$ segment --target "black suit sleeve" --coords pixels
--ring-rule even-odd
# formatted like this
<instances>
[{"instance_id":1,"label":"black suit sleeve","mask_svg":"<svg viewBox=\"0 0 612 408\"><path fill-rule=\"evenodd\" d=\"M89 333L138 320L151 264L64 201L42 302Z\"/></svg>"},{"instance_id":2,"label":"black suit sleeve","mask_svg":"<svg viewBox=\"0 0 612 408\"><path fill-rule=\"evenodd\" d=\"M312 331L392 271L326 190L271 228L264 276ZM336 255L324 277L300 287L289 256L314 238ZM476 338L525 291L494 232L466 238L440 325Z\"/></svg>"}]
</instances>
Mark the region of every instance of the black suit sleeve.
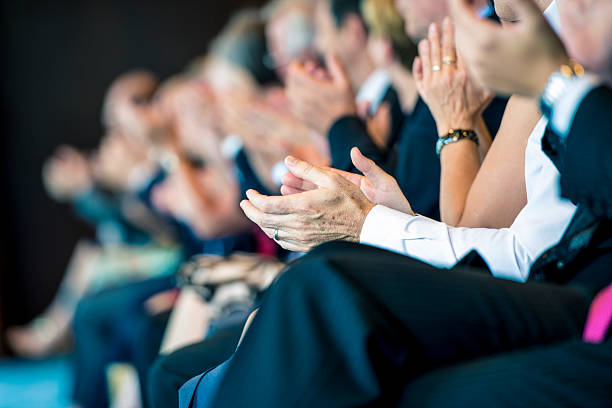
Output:
<instances>
[{"instance_id":1,"label":"black suit sleeve","mask_svg":"<svg viewBox=\"0 0 612 408\"><path fill-rule=\"evenodd\" d=\"M582 102L576 113L566 141L565 147L561 153L563 157L560 165L562 195L577 203L587 206L595 216L612 217L612 211L612 89L605 87L599 87L590 92Z\"/></svg>"},{"instance_id":2,"label":"black suit sleeve","mask_svg":"<svg viewBox=\"0 0 612 408\"><path fill-rule=\"evenodd\" d=\"M372 140L367 131L366 125L363 120L356 116L345 116L334 123L328 133L328 137L332 162L332 167L351 172L353 168L350 156L350 150L355 146L359 148L364 155L380 165L384 160L386 156L386 152L380 149Z\"/></svg>"}]
</instances>

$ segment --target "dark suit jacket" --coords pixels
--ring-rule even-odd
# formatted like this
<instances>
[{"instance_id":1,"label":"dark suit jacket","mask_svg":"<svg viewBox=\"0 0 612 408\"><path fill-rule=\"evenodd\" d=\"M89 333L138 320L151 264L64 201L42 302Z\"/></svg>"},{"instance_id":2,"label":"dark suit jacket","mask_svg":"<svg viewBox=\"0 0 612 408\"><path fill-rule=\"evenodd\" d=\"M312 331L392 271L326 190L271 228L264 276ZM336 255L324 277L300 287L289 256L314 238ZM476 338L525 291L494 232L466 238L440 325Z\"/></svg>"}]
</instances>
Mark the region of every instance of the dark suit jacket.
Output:
<instances>
[{"instance_id":1,"label":"dark suit jacket","mask_svg":"<svg viewBox=\"0 0 612 408\"><path fill-rule=\"evenodd\" d=\"M597 290L607 285L612 278L612 224L610 220L612 212L612 151L609 140L612 135L612 92L609 88L601 87L590 92L583 100L575 114L573 122L565 141L552 131L547 131L541 145L561 173L561 195L579 205L576 213L559 244L544 253L535 263L530 274L531 279L552 281L563 283L570 281L579 282Z\"/></svg>"}]
</instances>

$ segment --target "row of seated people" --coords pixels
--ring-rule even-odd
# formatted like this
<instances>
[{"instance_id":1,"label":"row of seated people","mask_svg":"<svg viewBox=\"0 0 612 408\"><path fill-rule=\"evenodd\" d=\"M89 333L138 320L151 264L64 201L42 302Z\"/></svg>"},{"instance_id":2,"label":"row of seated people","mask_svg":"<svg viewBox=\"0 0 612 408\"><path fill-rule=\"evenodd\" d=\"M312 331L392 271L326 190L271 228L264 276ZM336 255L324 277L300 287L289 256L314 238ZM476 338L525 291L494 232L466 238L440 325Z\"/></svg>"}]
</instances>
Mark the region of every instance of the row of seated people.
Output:
<instances>
[{"instance_id":1,"label":"row of seated people","mask_svg":"<svg viewBox=\"0 0 612 408\"><path fill-rule=\"evenodd\" d=\"M75 404L84 408L109 406L109 364L124 360L134 365L140 388L135 402L145 407L480 406L607 406L612 399L610 323L612 316L610 228L612 156L605 140L612 130L610 118L612 63L611 30L612 2L600 0L276 0L261 10L246 10L234 16L203 57L196 59L185 71L159 84L153 74L137 71L121 75L107 93L102 116L107 132L94 155L64 147L45 165L45 183L53 197L72 203L80 214L97 225L97 241L78 244L57 297L42 317L28 326L10 329L8 336L15 351L29 356L50 353L71 331L74 337ZM115 403L129 392L113 391Z\"/></svg>"}]
</instances>

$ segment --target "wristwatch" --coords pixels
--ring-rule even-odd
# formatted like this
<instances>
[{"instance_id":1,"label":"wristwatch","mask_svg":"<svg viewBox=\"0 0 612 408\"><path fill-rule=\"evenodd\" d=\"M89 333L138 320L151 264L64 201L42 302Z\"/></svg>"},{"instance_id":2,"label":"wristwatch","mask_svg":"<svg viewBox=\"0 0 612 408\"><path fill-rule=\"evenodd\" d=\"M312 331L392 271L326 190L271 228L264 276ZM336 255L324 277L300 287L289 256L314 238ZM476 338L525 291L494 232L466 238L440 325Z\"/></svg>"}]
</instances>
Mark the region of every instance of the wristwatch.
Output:
<instances>
[{"instance_id":1,"label":"wristwatch","mask_svg":"<svg viewBox=\"0 0 612 408\"><path fill-rule=\"evenodd\" d=\"M553 72L550 76L546 85L539 99L540 108L545 117L550 118L554 106L566 92L570 84L578 78L584 75L584 68L579 64L570 59L568 64L562 65L558 71Z\"/></svg>"},{"instance_id":2,"label":"wristwatch","mask_svg":"<svg viewBox=\"0 0 612 408\"><path fill-rule=\"evenodd\" d=\"M439 158L441 153L442 148L448 144L457 142L461 140L466 139L473 141L478 147L479 141L477 135L473 130L459 129L449 129L448 133L439 137L436 146L436 153Z\"/></svg>"}]
</instances>

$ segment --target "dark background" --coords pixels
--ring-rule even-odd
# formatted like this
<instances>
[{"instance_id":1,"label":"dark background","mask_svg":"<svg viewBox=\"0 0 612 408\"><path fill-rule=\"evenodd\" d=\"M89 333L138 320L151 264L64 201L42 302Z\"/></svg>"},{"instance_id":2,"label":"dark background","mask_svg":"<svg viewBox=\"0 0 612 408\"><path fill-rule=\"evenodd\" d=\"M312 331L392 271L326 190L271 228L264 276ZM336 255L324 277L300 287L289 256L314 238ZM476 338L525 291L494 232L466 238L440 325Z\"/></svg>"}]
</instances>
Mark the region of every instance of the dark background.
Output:
<instances>
[{"instance_id":1,"label":"dark background","mask_svg":"<svg viewBox=\"0 0 612 408\"><path fill-rule=\"evenodd\" d=\"M62 277L72 249L80 236L91 232L87 226L76 219L69 206L54 203L45 194L41 181L41 165L59 144L66 143L83 148L94 148L102 134L99 118L101 105L106 88L119 73L132 68L147 68L164 78L180 70L194 57L203 53L209 40L221 28L231 11L245 5L262 4L262 0L184 1L157 0L141 1L84 0L80 1L3 1L0 44L2 48L1 78L2 106L2 138L0 142L0 189L2 193L0 205L0 327L25 322L34 317L51 301Z\"/></svg>"}]
</instances>

